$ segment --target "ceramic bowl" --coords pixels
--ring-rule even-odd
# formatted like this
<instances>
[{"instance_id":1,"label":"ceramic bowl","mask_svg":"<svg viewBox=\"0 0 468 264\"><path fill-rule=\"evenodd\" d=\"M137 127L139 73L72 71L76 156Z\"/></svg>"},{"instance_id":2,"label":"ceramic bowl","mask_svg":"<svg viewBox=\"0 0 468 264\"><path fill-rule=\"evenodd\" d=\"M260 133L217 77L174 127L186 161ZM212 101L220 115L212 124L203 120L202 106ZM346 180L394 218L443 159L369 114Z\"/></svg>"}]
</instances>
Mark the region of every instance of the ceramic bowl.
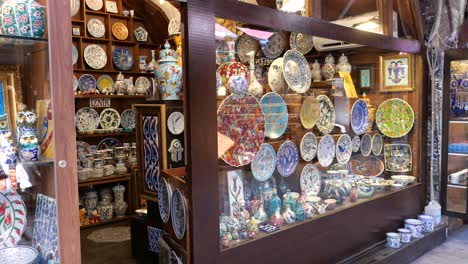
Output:
<instances>
[{"instance_id":1,"label":"ceramic bowl","mask_svg":"<svg viewBox=\"0 0 468 264\"><path fill-rule=\"evenodd\" d=\"M422 233L424 224L421 220L415 219L407 219L403 222L405 222L405 227L406 229L410 229L412 233L411 236L414 238L419 238L423 237Z\"/></svg>"},{"instance_id":2,"label":"ceramic bowl","mask_svg":"<svg viewBox=\"0 0 468 264\"><path fill-rule=\"evenodd\" d=\"M416 177L407 175L395 175L391 176L391 177L393 181L394 179L395 183L405 185L403 186L411 184L416 180Z\"/></svg>"},{"instance_id":3,"label":"ceramic bowl","mask_svg":"<svg viewBox=\"0 0 468 264\"><path fill-rule=\"evenodd\" d=\"M404 243L410 243L411 241L411 237L412 231L410 229L402 228L397 229L397 230L401 236L401 242Z\"/></svg>"},{"instance_id":4,"label":"ceramic bowl","mask_svg":"<svg viewBox=\"0 0 468 264\"><path fill-rule=\"evenodd\" d=\"M401 235L398 233L392 232L390 232L386 234L387 236L387 247L394 248L400 248L401 244Z\"/></svg>"},{"instance_id":5,"label":"ceramic bowl","mask_svg":"<svg viewBox=\"0 0 468 264\"><path fill-rule=\"evenodd\" d=\"M323 201L325 202L323 203L328 204L327 209L328 210L333 210L335 209L337 200L335 199L327 199Z\"/></svg>"},{"instance_id":6,"label":"ceramic bowl","mask_svg":"<svg viewBox=\"0 0 468 264\"><path fill-rule=\"evenodd\" d=\"M78 170L78 180L80 181L84 181L88 179L89 177L89 176L86 170L84 169L82 170Z\"/></svg>"},{"instance_id":7,"label":"ceramic bowl","mask_svg":"<svg viewBox=\"0 0 468 264\"><path fill-rule=\"evenodd\" d=\"M321 197L316 196L312 195L308 195L307 197L307 201L310 203L314 204L315 205L319 205L317 204L321 201Z\"/></svg>"},{"instance_id":8,"label":"ceramic bowl","mask_svg":"<svg viewBox=\"0 0 468 264\"><path fill-rule=\"evenodd\" d=\"M375 191L384 191L390 189L391 187L395 182L392 180L383 180L385 181L380 181L372 183L371 186L374 187Z\"/></svg>"}]
</instances>

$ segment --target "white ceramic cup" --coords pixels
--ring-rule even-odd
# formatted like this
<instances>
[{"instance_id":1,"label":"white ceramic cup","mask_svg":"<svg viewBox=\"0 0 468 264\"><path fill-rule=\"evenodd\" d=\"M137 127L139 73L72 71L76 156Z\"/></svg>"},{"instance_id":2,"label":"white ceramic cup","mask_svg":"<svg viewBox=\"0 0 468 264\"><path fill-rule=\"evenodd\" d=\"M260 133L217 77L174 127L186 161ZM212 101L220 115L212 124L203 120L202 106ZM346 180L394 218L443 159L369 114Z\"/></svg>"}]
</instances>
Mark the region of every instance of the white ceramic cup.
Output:
<instances>
[{"instance_id":1,"label":"white ceramic cup","mask_svg":"<svg viewBox=\"0 0 468 264\"><path fill-rule=\"evenodd\" d=\"M453 184L459 184L460 182L460 174L456 173L452 174L451 173L448 177L448 180Z\"/></svg>"}]
</instances>

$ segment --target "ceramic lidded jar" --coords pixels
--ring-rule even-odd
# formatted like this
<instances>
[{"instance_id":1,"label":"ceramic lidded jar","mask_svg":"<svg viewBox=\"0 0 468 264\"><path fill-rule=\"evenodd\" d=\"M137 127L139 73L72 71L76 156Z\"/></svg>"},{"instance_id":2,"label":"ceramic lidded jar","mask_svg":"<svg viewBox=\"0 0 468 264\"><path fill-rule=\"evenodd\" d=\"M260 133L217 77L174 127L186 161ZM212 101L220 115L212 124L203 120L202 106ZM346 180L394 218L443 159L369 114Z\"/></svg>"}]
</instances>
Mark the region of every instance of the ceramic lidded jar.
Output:
<instances>
[{"instance_id":1,"label":"ceramic lidded jar","mask_svg":"<svg viewBox=\"0 0 468 264\"><path fill-rule=\"evenodd\" d=\"M120 71L119 74L118 74L115 82L114 83L114 88L116 91L118 95L125 95L125 94L127 90L127 84L124 78L124 76Z\"/></svg>"},{"instance_id":2,"label":"ceramic lidded jar","mask_svg":"<svg viewBox=\"0 0 468 264\"><path fill-rule=\"evenodd\" d=\"M120 155L115 158L117 158L117 162L115 168L115 174L119 175L126 174L128 172L127 168L124 163L125 157L124 155Z\"/></svg>"},{"instance_id":3,"label":"ceramic lidded jar","mask_svg":"<svg viewBox=\"0 0 468 264\"><path fill-rule=\"evenodd\" d=\"M43 36L45 32L46 22L46 17L45 8L34 0L9 0L4 2L1 8L2 14L1 19L3 32L7 35L11 35L25 37L34 37L39 38Z\"/></svg>"},{"instance_id":4,"label":"ceramic lidded jar","mask_svg":"<svg viewBox=\"0 0 468 264\"><path fill-rule=\"evenodd\" d=\"M318 82L322 81L322 72L320 66L320 65L316 59L314 63L313 62L311 73L312 71L313 82Z\"/></svg>"},{"instance_id":5,"label":"ceramic lidded jar","mask_svg":"<svg viewBox=\"0 0 468 264\"><path fill-rule=\"evenodd\" d=\"M117 185L112 188L114 192L114 206L113 204L114 213L116 217L120 217L125 216L126 211L128 206L126 202L124 200L125 186L121 185Z\"/></svg>"},{"instance_id":6,"label":"ceramic lidded jar","mask_svg":"<svg viewBox=\"0 0 468 264\"><path fill-rule=\"evenodd\" d=\"M100 220L108 220L112 219L113 213L113 205L109 203L106 203L102 201L98 203L97 208L98 213L100 216Z\"/></svg>"},{"instance_id":7,"label":"ceramic lidded jar","mask_svg":"<svg viewBox=\"0 0 468 264\"><path fill-rule=\"evenodd\" d=\"M85 206L86 211L92 211L96 209L97 204L98 200L98 196L97 192L93 191L88 191L87 193L86 191L84 198L83 198Z\"/></svg>"},{"instance_id":8,"label":"ceramic lidded jar","mask_svg":"<svg viewBox=\"0 0 468 264\"><path fill-rule=\"evenodd\" d=\"M335 61L332 55L330 53L325 59L325 63L322 67L322 74L326 81L329 81L334 77L335 73Z\"/></svg>"},{"instance_id":9,"label":"ceramic lidded jar","mask_svg":"<svg viewBox=\"0 0 468 264\"><path fill-rule=\"evenodd\" d=\"M160 59L158 62L158 66L155 72L155 77L157 81L161 96L161 100L179 100L182 87L183 70L181 66L177 64L177 55L175 51L171 49L169 44L166 40L164 47L160 52Z\"/></svg>"},{"instance_id":10,"label":"ceramic lidded jar","mask_svg":"<svg viewBox=\"0 0 468 264\"><path fill-rule=\"evenodd\" d=\"M336 65L336 71L338 72L342 72L351 73L352 67L348 60L348 58L343 54L342 54L338 61L340 62Z\"/></svg>"}]
</instances>

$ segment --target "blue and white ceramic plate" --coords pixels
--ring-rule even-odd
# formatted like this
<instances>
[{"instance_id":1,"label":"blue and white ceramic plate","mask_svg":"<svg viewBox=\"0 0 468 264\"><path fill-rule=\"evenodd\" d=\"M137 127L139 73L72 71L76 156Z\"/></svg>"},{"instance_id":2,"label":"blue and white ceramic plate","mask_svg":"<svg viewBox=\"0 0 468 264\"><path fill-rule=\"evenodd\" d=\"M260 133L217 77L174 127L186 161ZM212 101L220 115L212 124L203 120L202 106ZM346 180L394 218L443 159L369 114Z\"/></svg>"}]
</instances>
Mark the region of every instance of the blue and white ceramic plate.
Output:
<instances>
[{"instance_id":1,"label":"blue and white ceramic plate","mask_svg":"<svg viewBox=\"0 0 468 264\"><path fill-rule=\"evenodd\" d=\"M313 36L301 33L292 32L290 36L290 46L292 49L296 49L304 55L310 52L313 48L314 47L313 42Z\"/></svg>"},{"instance_id":2,"label":"blue and white ceramic plate","mask_svg":"<svg viewBox=\"0 0 468 264\"><path fill-rule=\"evenodd\" d=\"M310 67L307 61L303 55L299 51L295 50L288 50L283 57L283 72L284 78L286 82L291 89L297 93L301 94L306 92L309 90L311 83L311 74Z\"/></svg>"},{"instance_id":3,"label":"blue and white ceramic plate","mask_svg":"<svg viewBox=\"0 0 468 264\"><path fill-rule=\"evenodd\" d=\"M241 95L246 92L249 85L249 82L247 78L242 74L237 74L239 75L234 75L229 78L228 82L228 86L230 90L231 93Z\"/></svg>"},{"instance_id":4,"label":"blue and white ceramic plate","mask_svg":"<svg viewBox=\"0 0 468 264\"><path fill-rule=\"evenodd\" d=\"M310 161L316 156L317 150L317 140L316 135L311 132L307 132L303 137L301 141L300 148L301 155L303 160L306 161Z\"/></svg>"},{"instance_id":5,"label":"blue and white ceramic plate","mask_svg":"<svg viewBox=\"0 0 468 264\"><path fill-rule=\"evenodd\" d=\"M266 93L261 99L260 104L265 117L265 122L266 126L265 131L265 135L270 138L275 139L281 137L285 131L287 127L288 123L288 112L286 104L282 97L278 94L274 92Z\"/></svg>"},{"instance_id":6,"label":"blue and white ceramic plate","mask_svg":"<svg viewBox=\"0 0 468 264\"><path fill-rule=\"evenodd\" d=\"M384 144L384 152L385 168L387 171L398 172L408 172L412 170L412 152L410 144Z\"/></svg>"},{"instance_id":7,"label":"blue and white ceramic plate","mask_svg":"<svg viewBox=\"0 0 468 264\"><path fill-rule=\"evenodd\" d=\"M237 57L238 57L240 62L243 63L248 63L250 58L251 57L246 54L251 51L255 51L256 53L259 48L259 41L245 33L244 34L237 38L235 48Z\"/></svg>"},{"instance_id":8,"label":"blue and white ceramic plate","mask_svg":"<svg viewBox=\"0 0 468 264\"><path fill-rule=\"evenodd\" d=\"M370 155L372 148L372 139L370 135L366 133L366 135L365 133L361 139L361 154L366 157Z\"/></svg>"},{"instance_id":9,"label":"blue and white ceramic plate","mask_svg":"<svg viewBox=\"0 0 468 264\"><path fill-rule=\"evenodd\" d=\"M130 50L124 47L117 47L113 52L112 56L114 65L119 69L122 70L130 70L133 66L134 62L134 58Z\"/></svg>"},{"instance_id":10,"label":"blue and white ceramic plate","mask_svg":"<svg viewBox=\"0 0 468 264\"><path fill-rule=\"evenodd\" d=\"M318 119L316 123L317 128L324 134L328 134L332 132L334 128L335 120L335 111L334 106L330 99L325 95L320 95L316 98L319 102L320 106L320 113Z\"/></svg>"},{"instance_id":11,"label":"blue and white ceramic plate","mask_svg":"<svg viewBox=\"0 0 468 264\"><path fill-rule=\"evenodd\" d=\"M377 156L381 154L383 147L383 139L381 134L377 133L372 138L372 153Z\"/></svg>"},{"instance_id":12,"label":"blue and white ceramic plate","mask_svg":"<svg viewBox=\"0 0 468 264\"><path fill-rule=\"evenodd\" d=\"M317 155L320 165L324 167L327 167L331 165L334 159L335 155L335 143L333 137L330 135L324 135L320 140L318 146L318 151Z\"/></svg>"},{"instance_id":13,"label":"blue and white ceramic plate","mask_svg":"<svg viewBox=\"0 0 468 264\"><path fill-rule=\"evenodd\" d=\"M127 109L123 111L121 115L121 124L123 128L129 128L134 129L135 127L135 113L133 109Z\"/></svg>"},{"instance_id":14,"label":"blue and white ceramic plate","mask_svg":"<svg viewBox=\"0 0 468 264\"><path fill-rule=\"evenodd\" d=\"M75 75L74 77L73 75L73 90L76 91L78 90L79 84L78 80Z\"/></svg>"},{"instance_id":15,"label":"blue and white ceramic plate","mask_svg":"<svg viewBox=\"0 0 468 264\"><path fill-rule=\"evenodd\" d=\"M357 134L356 136L354 136L352 140L352 144L351 147L353 152L358 152L360 150L360 146L361 142L360 138Z\"/></svg>"},{"instance_id":16,"label":"blue and white ceramic plate","mask_svg":"<svg viewBox=\"0 0 468 264\"><path fill-rule=\"evenodd\" d=\"M73 45L72 48L72 61L74 66L77 63L78 59L79 56L78 51L75 45Z\"/></svg>"},{"instance_id":17,"label":"blue and white ceramic plate","mask_svg":"<svg viewBox=\"0 0 468 264\"><path fill-rule=\"evenodd\" d=\"M107 139L103 139L98 145L98 150L113 149L113 147L121 147L123 146L122 142L114 138L105 138Z\"/></svg>"},{"instance_id":18,"label":"blue and white ceramic plate","mask_svg":"<svg viewBox=\"0 0 468 264\"><path fill-rule=\"evenodd\" d=\"M94 76L90 74L83 74L79 79L79 88L82 93L88 93L92 90L95 90L97 85L97 82Z\"/></svg>"},{"instance_id":19,"label":"blue and white ceramic plate","mask_svg":"<svg viewBox=\"0 0 468 264\"><path fill-rule=\"evenodd\" d=\"M299 159L299 155L297 147L292 141L286 141L286 142L282 144L278 150L277 155L277 170L281 176L286 177L292 175L295 171L298 164Z\"/></svg>"},{"instance_id":20,"label":"blue and white ceramic plate","mask_svg":"<svg viewBox=\"0 0 468 264\"><path fill-rule=\"evenodd\" d=\"M318 169L315 165L311 164L307 164L303 169L301 173L300 181L300 185L301 191L304 191L307 196L311 196L309 195L315 196L319 193L321 185L321 180L320 173Z\"/></svg>"},{"instance_id":21,"label":"blue and white ceramic plate","mask_svg":"<svg viewBox=\"0 0 468 264\"><path fill-rule=\"evenodd\" d=\"M342 164L346 164L349 160L351 158L352 152L352 141L350 136L346 134L340 136L337 142L336 147L336 157L339 163Z\"/></svg>"},{"instance_id":22,"label":"blue and white ceramic plate","mask_svg":"<svg viewBox=\"0 0 468 264\"><path fill-rule=\"evenodd\" d=\"M83 54L85 61L91 68L99 70L100 69L104 68L107 63L107 57L106 52L102 47L98 45L92 44L93 45L88 45L85 49Z\"/></svg>"},{"instance_id":23,"label":"blue and white ceramic plate","mask_svg":"<svg viewBox=\"0 0 468 264\"><path fill-rule=\"evenodd\" d=\"M163 223L167 223L169 221L171 210L172 190L170 185L169 185L164 177L159 177L158 192L158 202L159 210Z\"/></svg>"},{"instance_id":24,"label":"blue and white ceramic plate","mask_svg":"<svg viewBox=\"0 0 468 264\"><path fill-rule=\"evenodd\" d=\"M285 45L285 41L284 34L281 32L275 32L266 42L265 44L261 43L261 49L264 55L268 58L273 59L277 58L283 53Z\"/></svg>"},{"instance_id":25,"label":"blue and white ceramic plate","mask_svg":"<svg viewBox=\"0 0 468 264\"><path fill-rule=\"evenodd\" d=\"M263 143L260 150L254 158L251 163L251 167L252 173L255 179L259 181L265 181L269 179L273 174L275 169L276 162L276 154L274 149L270 144Z\"/></svg>"},{"instance_id":26,"label":"blue and white ceramic plate","mask_svg":"<svg viewBox=\"0 0 468 264\"><path fill-rule=\"evenodd\" d=\"M179 189L175 189L175 190L172 196L171 208L172 222L173 229L175 234L178 239L182 239L184 237L186 229L187 221L187 209L185 197L182 194Z\"/></svg>"},{"instance_id":27,"label":"blue and white ceramic plate","mask_svg":"<svg viewBox=\"0 0 468 264\"><path fill-rule=\"evenodd\" d=\"M353 104L351 116L351 125L352 129L357 135L361 135L365 133L368 127L369 121L369 113L367 104L363 99L359 99Z\"/></svg>"}]
</instances>

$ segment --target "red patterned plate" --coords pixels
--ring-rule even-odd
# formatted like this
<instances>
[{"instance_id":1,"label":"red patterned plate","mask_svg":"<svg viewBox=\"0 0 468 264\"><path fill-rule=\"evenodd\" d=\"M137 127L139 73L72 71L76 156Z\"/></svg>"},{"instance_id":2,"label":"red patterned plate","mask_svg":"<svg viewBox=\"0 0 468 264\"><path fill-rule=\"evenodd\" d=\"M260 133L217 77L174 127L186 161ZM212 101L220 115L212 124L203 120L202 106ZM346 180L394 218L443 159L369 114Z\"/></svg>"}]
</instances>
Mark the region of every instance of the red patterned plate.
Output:
<instances>
[{"instance_id":1,"label":"red patterned plate","mask_svg":"<svg viewBox=\"0 0 468 264\"><path fill-rule=\"evenodd\" d=\"M0 192L0 248L11 247L16 245L20 240L26 226L26 210L25 205L19 194L12 189L6 189L1 191Z\"/></svg>"}]
</instances>

